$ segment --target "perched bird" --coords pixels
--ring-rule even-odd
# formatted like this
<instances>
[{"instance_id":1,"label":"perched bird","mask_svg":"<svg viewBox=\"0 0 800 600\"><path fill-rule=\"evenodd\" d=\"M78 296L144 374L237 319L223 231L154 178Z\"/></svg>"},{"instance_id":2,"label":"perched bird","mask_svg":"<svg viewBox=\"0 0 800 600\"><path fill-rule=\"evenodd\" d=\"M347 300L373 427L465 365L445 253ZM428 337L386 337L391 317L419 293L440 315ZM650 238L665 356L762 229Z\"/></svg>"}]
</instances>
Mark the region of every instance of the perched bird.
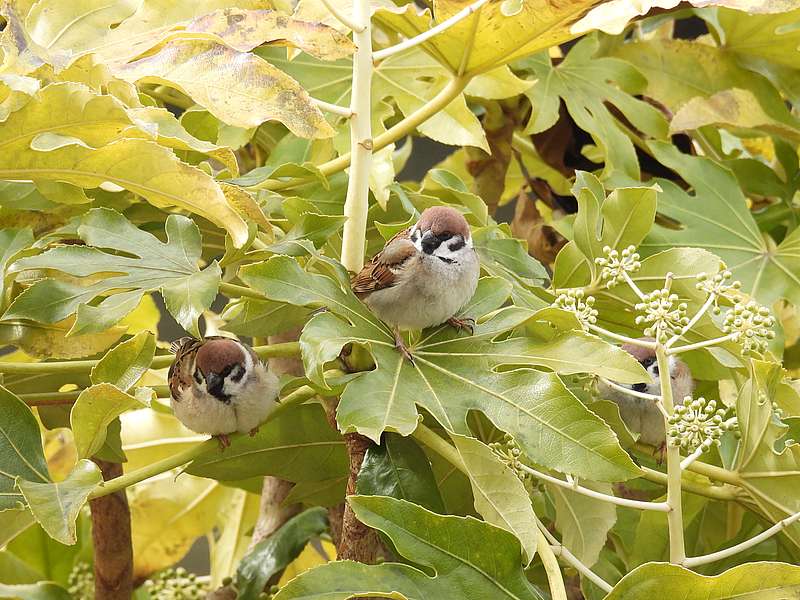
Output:
<instances>
[{"instance_id":1,"label":"perched bird","mask_svg":"<svg viewBox=\"0 0 800 600\"><path fill-rule=\"evenodd\" d=\"M351 281L352 290L373 312L377 317L394 328L396 346L408 359L412 359L399 330L426 328L447 322L456 328L473 330L474 321L470 319L457 319L453 316L468 302L476 290L480 268L478 257L473 247L469 225L461 213L450 207L436 206L424 210L416 224L394 236Z\"/></svg>"},{"instance_id":2,"label":"perched bird","mask_svg":"<svg viewBox=\"0 0 800 600\"><path fill-rule=\"evenodd\" d=\"M233 339L215 336L200 340L189 337L182 338L173 343L171 349L176 355L168 374L173 410L176 416L185 426L194 431L218 437L223 449L231 444L227 435L236 432L255 434L259 426L275 406L279 390L278 379L248 345Z\"/></svg>"},{"instance_id":3,"label":"perched bird","mask_svg":"<svg viewBox=\"0 0 800 600\"><path fill-rule=\"evenodd\" d=\"M633 432L639 434L639 441L659 448L664 446L666 439L664 417L654 400L638 397L615 388L601 380L598 384L598 393L603 398L611 400L618 404L621 416L627 427ZM615 385L637 392L660 396L660 375L655 353L653 349L631 344L624 344L622 348L635 357L651 376L652 383L620 384ZM692 394L694 383L688 366L678 358L670 356L669 361L673 400L675 405L683 404L684 398Z\"/></svg>"}]
</instances>

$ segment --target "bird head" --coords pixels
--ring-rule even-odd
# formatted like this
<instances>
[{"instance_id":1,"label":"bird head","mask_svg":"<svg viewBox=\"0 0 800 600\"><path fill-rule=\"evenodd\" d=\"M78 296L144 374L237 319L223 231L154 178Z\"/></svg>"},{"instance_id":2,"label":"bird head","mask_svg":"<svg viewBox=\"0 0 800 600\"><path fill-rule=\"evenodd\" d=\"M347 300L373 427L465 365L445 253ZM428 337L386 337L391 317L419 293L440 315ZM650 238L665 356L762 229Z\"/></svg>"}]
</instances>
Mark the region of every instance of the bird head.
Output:
<instances>
[{"instance_id":1,"label":"bird head","mask_svg":"<svg viewBox=\"0 0 800 600\"><path fill-rule=\"evenodd\" d=\"M472 252L472 242L470 228L464 216L458 211L450 207L442 206L435 206L424 210L416 225L411 230L410 239L420 253L437 258L446 263L458 262L459 257L466 252Z\"/></svg>"},{"instance_id":2,"label":"bird head","mask_svg":"<svg viewBox=\"0 0 800 600\"><path fill-rule=\"evenodd\" d=\"M224 403L230 402L231 397L236 395L246 383L249 375L253 368L253 361L251 355L238 341L231 339L211 339L205 341L198 349L194 365L193 378L196 385Z\"/></svg>"}]
</instances>

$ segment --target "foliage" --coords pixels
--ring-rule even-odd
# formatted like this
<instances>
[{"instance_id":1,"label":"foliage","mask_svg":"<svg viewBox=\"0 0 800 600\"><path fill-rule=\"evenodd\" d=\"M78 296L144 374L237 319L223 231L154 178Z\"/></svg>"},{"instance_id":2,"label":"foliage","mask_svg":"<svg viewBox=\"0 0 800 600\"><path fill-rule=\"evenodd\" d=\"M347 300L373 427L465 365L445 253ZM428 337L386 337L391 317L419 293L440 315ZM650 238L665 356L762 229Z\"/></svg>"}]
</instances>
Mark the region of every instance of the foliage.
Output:
<instances>
[{"instance_id":1,"label":"foliage","mask_svg":"<svg viewBox=\"0 0 800 600\"><path fill-rule=\"evenodd\" d=\"M675 3L526 0L436 0L424 7L386 0L238 0L78 2L16 0L2 5L0 88L0 518L0 598L58 599L93 593L93 552L88 500L124 489L130 503L136 598L191 597L222 585L245 598L386 596L396 598L565 598L563 578L573 599L784 597L798 593L800 549L800 316L798 2L769 0ZM434 204L455 207L467 218L482 270L477 291L459 313L476 321L472 334L443 325L407 335L413 363L396 350L393 332L350 291L351 271L392 237ZM304 374L282 377L281 404L253 436L233 435L226 451L177 422L168 403L169 342L184 333L240 336L265 358L299 357ZM620 343L649 347L662 374L677 354L689 365L697 385L684 406L667 385L647 400L665 412L666 448L647 448L596 384L643 384L650 376ZM379 532L384 553L379 565L323 557L337 539L344 500L362 523ZM264 541L252 545L264 475L293 484L285 503L298 512ZM420 181L406 180L404 165L426 159L420 137L459 148ZM197 539L209 538L209 579L175 568ZM347 433L359 433L371 441L351 488ZM124 476L105 483L93 459L124 463ZM300 330L296 343L268 344L270 336ZM366 15L370 28L353 33L346 23ZM424 33L454 17L431 38ZM369 93L351 92L367 80Z\"/></svg>"}]
</instances>

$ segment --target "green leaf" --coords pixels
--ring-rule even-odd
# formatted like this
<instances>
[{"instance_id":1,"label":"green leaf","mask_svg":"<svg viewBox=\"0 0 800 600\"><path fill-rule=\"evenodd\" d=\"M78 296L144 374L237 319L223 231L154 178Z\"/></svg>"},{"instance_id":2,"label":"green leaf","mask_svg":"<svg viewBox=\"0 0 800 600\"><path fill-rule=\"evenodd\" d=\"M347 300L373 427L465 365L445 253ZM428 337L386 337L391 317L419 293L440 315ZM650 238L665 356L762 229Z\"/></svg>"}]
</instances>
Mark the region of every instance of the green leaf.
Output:
<instances>
[{"instance_id":1,"label":"green leaf","mask_svg":"<svg viewBox=\"0 0 800 600\"><path fill-rule=\"evenodd\" d=\"M71 545L76 543L76 521L78 514L95 487L103 481L99 468L92 462L84 459L79 461L65 480L57 483L40 483L17 478L17 484L35 518L52 538L64 544Z\"/></svg>"},{"instance_id":2,"label":"green leaf","mask_svg":"<svg viewBox=\"0 0 800 600\"><path fill-rule=\"evenodd\" d=\"M54 583L48 582L40 582L35 584L19 585L7 585L0 583L0 598L7 598L15 600L71 600L72 597L66 589Z\"/></svg>"},{"instance_id":3,"label":"green leaf","mask_svg":"<svg viewBox=\"0 0 800 600\"><path fill-rule=\"evenodd\" d=\"M99 96L83 85L72 83L53 83L40 90L31 101L0 124L0 178L14 180L58 181L86 188L99 187L107 182L127 189L159 207L175 206L189 210L209 220L228 231L239 247L247 240L247 226L235 211L228 205L218 184L207 174L178 160L172 151L146 139L150 134L137 128L121 103L111 96ZM49 151L37 151L30 148L34 139L46 133L81 140Z\"/></svg>"},{"instance_id":4,"label":"green leaf","mask_svg":"<svg viewBox=\"0 0 800 600\"><path fill-rule=\"evenodd\" d=\"M333 600L345 600L354 596L384 596L414 600L437 598L468 598L476 600L492 600L503 598L532 600L543 597L526 579L520 563L521 550L518 540L510 533L473 518L437 515L406 501L377 496L351 496L348 501L361 522L386 534L392 541L399 554L417 567L394 562L371 566L347 561L332 562L303 573L283 587L276 596L276 600L323 597Z\"/></svg>"},{"instance_id":5,"label":"green leaf","mask_svg":"<svg viewBox=\"0 0 800 600\"><path fill-rule=\"evenodd\" d=\"M633 97L642 93L648 82L630 63L613 58L595 56L599 47L596 37L588 37L575 45L556 67L545 53L521 62L519 66L529 70L537 80L534 86L526 92L534 108L525 133L539 133L552 127L557 122L559 104L562 100L578 127L589 133L602 151L605 158L605 165L602 177L606 178L616 173L635 180L639 180L639 167L634 147L626 131L630 124L637 130L657 139L667 139L667 122L657 108ZM625 118L625 122L614 116L607 105L613 105Z\"/></svg>"},{"instance_id":6,"label":"green leaf","mask_svg":"<svg viewBox=\"0 0 800 600\"><path fill-rule=\"evenodd\" d=\"M197 226L185 216L169 215L165 225L167 240L164 244L154 236L139 229L117 212L109 209L93 209L82 218L78 233L89 246L62 246L51 249L38 256L21 259L14 264L15 271L44 268L53 269L78 277L87 277L99 274L115 274L85 285L52 279L39 281L17 297L2 319L25 318L47 323L56 322L77 311L77 320L71 331L84 333L101 331L116 323L137 306L145 292L160 289L170 312L184 328L197 334L197 320L200 314L211 305L216 295L221 271L215 262L202 270L197 266L201 256L201 238ZM105 253L100 248L113 249L133 256ZM102 295L106 296L97 306L88 303Z\"/></svg>"},{"instance_id":7,"label":"green leaf","mask_svg":"<svg viewBox=\"0 0 800 600\"><path fill-rule=\"evenodd\" d=\"M70 422L73 433L78 456L82 458L89 458L99 451L105 442L108 428L115 419L124 412L134 409L146 407L145 403L110 383L99 383L81 391L70 412Z\"/></svg>"},{"instance_id":8,"label":"green leaf","mask_svg":"<svg viewBox=\"0 0 800 600\"><path fill-rule=\"evenodd\" d=\"M340 231L347 217L336 215L324 215L309 212L302 214L298 220L294 222L292 228L277 242L266 247L267 252L278 254L285 254L293 256L304 255L308 252L300 242L311 242L314 246L319 247Z\"/></svg>"},{"instance_id":9,"label":"green leaf","mask_svg":"<svg viewBox=\"0 0 800 600\"><path fill-rule=\"evenodd\" d=\"M378 495L407 500L435 512L444 513L444 506L430 464L426 455L413 439L385 432L380 445L372 445L368 448L358 475L356 493L360 495Z\"/></svg>"},{"instance_id":10,"label":"green leaf","mask_svg":"<svg viewBox=\"0 0 800 600\"><path fill-rule=\"evenodd\" d=\"M18 478L42 484L49 482L49 474L44 455L38 423L28 406L4 387L0 386L0 450L0 510L19 508L23 500L22 496L15 488L15 480Z\"/></svg>"},{"instance_id":11,"label":"green leaf","mask_svg":"<svg viewBox=\"0 0 800 600\"><path fill-rule=\"evenodd\" d=\"M295 483L291 490L284 501L285 506L295 503L299 503L311 506L319 505L317 506L330 507L340 504L345 496L348 477L347 475L316 481L303 481Z\"/></svg>"},{"instance_id":12,"label":"green leaf","mask_svg":"<svg viewBox=\"0 0 800 600\"><path fill-rule=\"evenodd\" d=\"M546 484L547 489L554 500L556 512L556 526L562 535L562 544L587 566L591 567L597 562L600 552L606 543L606 536L616 522L616 505L592 498L560 486ZM612 496L612 485L605 483L594 483L583 481L581 485Z\"/></svg>"},{"instance_id":13,"label":"green leaf","mask_svg":"<svg viewBox=\"0 0 800 600\"><path fill-rule=\"evenodd\" d=\"M326 306L329 312L318 314L306 324L300 340L306 372L312 381L324 385L322 374L325 363L337 357L347 342L366 343L378 367L347 384L336 415L342 430L355 430L377 442L385 429L408 436L418 423L417 403L431 413L446 430L467 435L466 415L472 410L483 411L496 426L514 435L531 458L550 467L594 479L611 481L633 477L639 472L607 426L566 389L556 374L523 369L499 371L502 365L540 365L565 373L585 372L602 373L615 380L641 381L642 369L630 355L580 331L565 331L547 342L521 336L499 341L495 338L535 317L534 312L516 307L504 308L477 325L474 336L464 336L446 326L428 329L411 348L415 358L413 365L395 350L392 334L351 293L348 285L322 275L304 272L293 258L277 256L264 263L243 268L240 274L244 281L273 300L311 307ZM496 294L493 279L481 281L474 302L487 293ZM483 309L494 310L497 306L483 305Z\"/></svg>"},{"instance_id":14,"label":"green leaf","mask_svg":"<svg viewBox=\"0 0 800 600\"><path fill-rule=\"evenodd\" d=\"M477 512L488 522L514 534L519 540L529 563L535 555L539 534L536 519L529 495L519 478L505 465L489 447L477 439L453 434L451 437L466 467L468 476L471 484Z\"/></svg>"},{"instance_id":15,"label":"green leaf","mask_svg":"<svg viewBox=\"0 0 800 600\"><path fill-rule=\"evenodd\" d=\"M128 391L142 376L149 368L155 353L155 337L148 331L142 331L130 339L119 344L109 351L92 369L90 375L92 383L110 383L124 391Z\"/></svg>"},{"instance_id":16,"label":"green leaf","mask_svg":"<svg viewBox=\"0 0 800 600\"><path fill-rule=\"evenodd\" d=\"M5 229L0 232L0 306L5 306L6 276L6 267L21 251L31 246L33 242L33 235L31 229Z\"/></svg>"},{"instance_id":17,"label":"green leaf","mask_svg":"<svg viewBox=\"0 0 800 600\"><path fill-rule=\"evenodd\" d=\"M653 141L650 146L657 159L663 164L679 173L693 188L694 194L689 194L673 182L659 179L658 183L663 190L659 196L658 211L683 224L681 229L654 228L640 248L648 254L678 245L706 249L720 257L748 291L763 304L769 306L778 298L785 298L795 304L800 304L800 259L797 252L800 247L800 229L794 229L776 248L763 236L747 207L746 200L733 174L709 159L685 155L673 146Z\"/></svg>"},{"instance_id":18,"label":"green leaf","mask_svg":"<svg viewBox=\"0 0 800 600\"><path fill-rule=\"evenodd\" d=\"M672 600L678 596L690 600L725 600L735 598L739 600L783 600L797 595L800 591L800 567L784 563L768 562L760 562L737 566L719 575L711 577L697 574L680 566L661 563L651 563L643 565L626 575L606 598L606 600L639 600L644 597L653 600Z\"/></svg>"},{"instance_id":19,"label":"green leaf","mask_svg":"<svg viewBox=\"0 0 800 600\"><path fill-rule=\"evenodd\" d=\"M281 571L299 555L309 540L319 535L328 529L327 510L318 507L309 509L291 518L265 540L259 543L242 559L236 572L235 583L239 600L256 600L264 590L266 584L273 575Z\"/></svg>"},{"instance_id":20,"label":"green leaf","mask_svg":"<svg viewBox=\"0 0 800 600\"><path fill-rule=\"evenodd\" d=\"M228 304L220 315L226 324L225 330L238 335L265 337L302 326L308 319L308 309L265 300L242 299Z\"/></svg>"},{"instance_id":21,"label":"green leaf","mask_svg":"<svg viewBox=\"0 0 800 600\"><path fill-rule=\"evenodd\" d=\"M232 445L223 452L212 450L195 459L187 469L187 473L222 480L238 480L256 476L272 475L293 481L320 481L348 471L348 464L343 438L328 425L323 409L317 404L288 408L252 437L242 436L232 440Z\"/></svg>"}]
</instances>

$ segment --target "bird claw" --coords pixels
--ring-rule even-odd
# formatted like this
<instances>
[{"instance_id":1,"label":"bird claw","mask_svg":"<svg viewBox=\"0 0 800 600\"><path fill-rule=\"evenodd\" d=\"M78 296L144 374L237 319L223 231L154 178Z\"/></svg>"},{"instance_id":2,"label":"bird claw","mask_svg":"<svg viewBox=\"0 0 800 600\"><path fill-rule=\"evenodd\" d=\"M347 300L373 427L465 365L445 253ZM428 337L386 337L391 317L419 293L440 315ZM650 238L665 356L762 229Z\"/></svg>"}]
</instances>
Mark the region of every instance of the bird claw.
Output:
<instances>
[{"instance_id":1,"label":"bird claw","mask_svg":"<svg viewBox=\"0 0 800 600\"><path fill-rule=\"evenodd\" d=\"M229 438L227 434L220 434L216 436L220 446L220 450L223 451L227 448L230 447L231 443Z\"/></svg>"},{"instance_id":2,"label":"bird claw","mask_svg":"<svg viewBox=\"0 0 800 600\"><path fill-rule=\"evenodd\" d=\"M475 324L475 319L467 317L461 318L451 317L447 322L447 324L457 329L458 333L462 330L469 330L469 334L472 335L474 334Z\"/></svg>"},{"instance_id":3,"label":"bird claw","mask_svg":"<svg viewBox=\"0 0 800 600\"><path fill-rule=\"evenodd\" d=\"M259 426L254 426L248 433L248 434L250 437L254 437L259 431Z\"/></svg>"},{"instance_id":4,"label":"bird claw","mask_svg":"<svg viewBox=\"0 0 800 600\"><path fill-rule=\"evenodd\" d=\"M396 331L394 335L395 335L395 346L408 361L413 365L414 361L413 357L409 349L406 345L400 333Z\"/></svg>"}]
</instances>

